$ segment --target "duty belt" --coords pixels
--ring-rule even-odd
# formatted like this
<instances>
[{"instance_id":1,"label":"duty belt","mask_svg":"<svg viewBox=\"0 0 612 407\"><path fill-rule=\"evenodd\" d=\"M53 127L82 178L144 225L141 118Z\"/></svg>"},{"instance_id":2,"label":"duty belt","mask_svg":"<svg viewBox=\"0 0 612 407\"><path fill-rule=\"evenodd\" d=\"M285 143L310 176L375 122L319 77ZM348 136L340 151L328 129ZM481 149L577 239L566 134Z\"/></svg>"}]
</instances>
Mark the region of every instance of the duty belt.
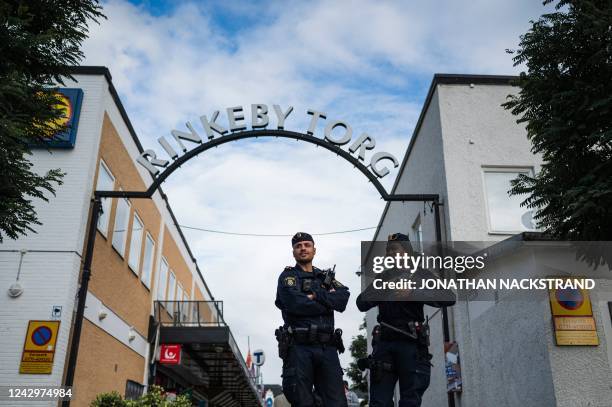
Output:
<instances>
[{"instance_id":1,"label":"duty belt","mask_svg":"<svg viewBox=\"0 0 612 407\"><path fill-rule=\"evenodd\" d=\"M416 341L426 346L429 346L429 326L428 320L424 323L416 321L403 322L399 324L391 324L383 321L379 321L381 328L381 332L380 336L381 340L411 340Z\"/></svg>"},{"instance_id":2,"label":"duty belt","mask_svg":"<svg viewBox=\"0 0 612 407\"><path fill-rule=\"evenodd\" d=\"M291 334L294 341L299 344L329 344L334 342L334 335L333 331L326 330L320 331L316 329L308 328L295 328L291 327L289 331Z\"/></svg>"}]
</instances>

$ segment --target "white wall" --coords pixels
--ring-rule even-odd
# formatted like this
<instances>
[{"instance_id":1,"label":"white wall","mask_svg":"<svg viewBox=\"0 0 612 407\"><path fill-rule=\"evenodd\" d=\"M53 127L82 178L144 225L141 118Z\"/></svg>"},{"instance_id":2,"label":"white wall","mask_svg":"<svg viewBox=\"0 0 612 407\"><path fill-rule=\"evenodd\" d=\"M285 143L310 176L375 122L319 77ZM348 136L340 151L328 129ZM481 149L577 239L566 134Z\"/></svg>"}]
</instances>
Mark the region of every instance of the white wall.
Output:
<instances>
[{"instance_id":1,"label":"white wall","mask_svg":"<svg viewBox=\"0 0 612 407\"><path fill-rule=\"evenodd\" d=\"M537 173L542 160L531 152L531 144L526 135L526 131L523 126L516 123L516 117L500 105L506 101L506 96L516 91L511 86L499 85L476 85L472 87L465 85L439 85L441 121L442 126L444 157L448 194L449 240L462 241L492 241L503 240L513 234L500 235L488 233L487 218L482 173L482 166L519 167L533 167Z\"/></svg>"},{"instance_id":2,"label":"white wall","mask_svg":"<svg viewBox=\"0 0 612 407\"><path fill-rule=\"evenodd\" d=\"M609 406L612 399L610 366L612 351L605 333L612 330L606 304L612 296L609 290L593 292L592 297L600 342L600 347L559 347L554 344L549 305L545 295L536 301L503 303L460 302L450 309L451 337L459 343L464 390L456 399L457 407L504 406ZM444 205L442 215L443 240L495 242L509 238L511 234L491 233L488 225L482 167L531 168L537 173L541 165L541 158L533 154L524 127L516 123L516 117L500 106L515 89L506 85L454 85L439 84L433 96L413 149L401 174L396 193L438 193ZM435 240L433 217L428 211L423 219L423 204L407 203L391 203L384 217L376 240L385 240L388 233L400 232L412 234L411 225L419 212L422 218L424 240ZM441 346L441 325L433 322L431 351L434 355L431 386L425 395L422 407L438 407L446 404ZM508 275L529 266L524 259L520 266L509 261L497 266L497 272ZM368 321L372 327L376 318L372 312Z\"/></svg>"},{"instance_id":3,"label":"white wall","mask_svg":"<svg viewBox=\"0 0 612 407\"><path fill-rule=\"evenodd\" d=\"M440 110L447 188L448 240L461 241L496 241L508 238L512 235L489 234L483 182L483 166L515 167L519 168L530 167L538 171L541 160L530 152L531 144L527 138L525 129L516 123L516 118L500 105L506 101L506 96L516 91L511 86L503 85L438 85L440 97ZM482 387L491 383L480 383L477 378L481 377L475 364L479 360L478 345L470 331L469 313L465 302L459 302L452 309L455 339L459 344L459 349L462 360L462 371L464 390L458 398L458 406L479 406L478 396Z\"/></svg>"},{"instance_id":4,"label":"white wall","mask_svg":"<svg viewBox=\"0 0 612 407\"><path fill-rule=\"evenodd\" d=\"M66 174L63 185L56 187L57 195L47 203L36 199L35 207L42 226L36 226L37 234L31 233L15 241L8 238L0 246L0 286L3 292L0 296L0 336L2 344L0 348L0 385L15 385L36 384L57 386L61 384L76 293L93 180L100 137L104 92L107 86L105 79L101 76L84 76L78 84L67 80L66 87L79 87L84 91L75 149L35 150L31 160L37 173L42 173L54 168L61 168ZM62 314L52 374L48 375L19 375L19 363L29 320L50 320L52 305L62 305ZM16 279L20 254L11 250L31 250L24 256L20 276L20 282L24 288L24 293L18 298L10 298L5 292ZM46 401L36 405L53 405L56 403ZM31 405L23 401L20 405Z\"/></svg>"}]
</instances>

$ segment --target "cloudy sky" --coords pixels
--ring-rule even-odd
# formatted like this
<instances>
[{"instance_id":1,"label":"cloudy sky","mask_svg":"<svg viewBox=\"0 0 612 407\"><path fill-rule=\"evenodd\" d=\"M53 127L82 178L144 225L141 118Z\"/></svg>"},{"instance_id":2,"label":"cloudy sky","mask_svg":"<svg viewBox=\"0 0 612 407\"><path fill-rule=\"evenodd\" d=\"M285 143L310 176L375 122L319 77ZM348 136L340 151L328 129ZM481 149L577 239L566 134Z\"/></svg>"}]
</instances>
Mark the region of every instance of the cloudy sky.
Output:
<instances>
[{"instance_id":1,"label":"cloudy sky","mask_svg":"<svg viewBox=\"0 0 612 407\"><path fill-rule=\"evenodd\" d=\"M329 119L346 120L357 135L365 132L376 139L376 151L390 151L401 161L434 73L509 74L518 73L505 49L517 47L519 35L527 30L530 22L545 11L540 2L531 0L417 1L279 1L251 2L133 1L116 0L103 2L107 19L91 27L91 37L85 42L86 64L109 66L115 85L144 147L161 150L155 140L175 129L185 130L185 121L198 122L199 116L232 106L250 106L253 102L295 107L284 127L303 132L308 126L307 108L324 111ZM181 225L239 233L288 235L284 237L246 237L183 229L215 298L224 301L225 318L245 355L249 336L252 349L263 348L268 356L263 370L265 383L280 383L281 363L277 356L273 330L282 323L280 313L274 306L277 276L285 266L293 264L289 237L297 231L320 233L375 227L385 206L374 187L348 163L329 152L306 143L274 139L260 139L227 144L194 158L163 185ZM360 241L372 239L374 229L359 232L315 237L318 252L314 264L324 268L337 264L337 277L352 290L348 309L335 320L345 333L345 343L357 333L362 316L353 304L359 290L358 270ZM383 182L389 189L398 171L392 171ZM345 368L350 360L348 352L340 357ZM324 122L315 135L321 137ZM227 123L223 113L219 122Z\"/></svg>"}]
</instances>

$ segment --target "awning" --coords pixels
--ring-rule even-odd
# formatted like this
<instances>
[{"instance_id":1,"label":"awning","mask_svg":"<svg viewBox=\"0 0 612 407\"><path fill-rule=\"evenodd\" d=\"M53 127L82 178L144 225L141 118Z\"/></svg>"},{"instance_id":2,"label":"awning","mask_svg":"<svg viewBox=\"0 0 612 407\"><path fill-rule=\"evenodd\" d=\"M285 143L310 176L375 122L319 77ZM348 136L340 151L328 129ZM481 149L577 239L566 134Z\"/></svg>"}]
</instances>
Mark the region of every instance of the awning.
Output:
<instances>
[{"instance_id":1,"label":"awning","mask_svg":"<svg viewBox=\"0 0 612 407\"><path fill-rule=\"evenodd\" d=\"M206 395L211 406L237 406L258 407L262 405L253 379L249 373L246 364L229 328L222 319L222 305L217 301L181 301L177 302L156 302L155 321L159 324L159 344L182 344L181 364L175 365L158 365L159 370L172 377L179 378L186 385L192 386L197 392Z\"/></svg>"}]
</instances>

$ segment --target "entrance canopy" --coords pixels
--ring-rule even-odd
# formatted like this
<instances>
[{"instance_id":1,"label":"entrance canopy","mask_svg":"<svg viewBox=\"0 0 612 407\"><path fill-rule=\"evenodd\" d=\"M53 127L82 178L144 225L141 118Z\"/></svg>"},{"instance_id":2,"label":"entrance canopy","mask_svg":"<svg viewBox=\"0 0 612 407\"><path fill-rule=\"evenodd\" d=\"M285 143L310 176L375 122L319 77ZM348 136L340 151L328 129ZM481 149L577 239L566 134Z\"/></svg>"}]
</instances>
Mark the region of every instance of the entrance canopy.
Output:
<instances>
[{"instance_id":1,"label":"entrance canopy","mask_svg":"<svg viewBox=\"0 0 612 407\"><path fill-rule=\"evenodd\" d=\"M157 371L179 383L185 388L191 388L196 393L205 395L211 406L242 406L257 407L261 406L253 378L247 368L246 364L229 328L223 319L221 301L155 301L155 323L159 330L158 344L180 344L182 352L180 364L157 364Z\"/></svg>"}]
</instances>

